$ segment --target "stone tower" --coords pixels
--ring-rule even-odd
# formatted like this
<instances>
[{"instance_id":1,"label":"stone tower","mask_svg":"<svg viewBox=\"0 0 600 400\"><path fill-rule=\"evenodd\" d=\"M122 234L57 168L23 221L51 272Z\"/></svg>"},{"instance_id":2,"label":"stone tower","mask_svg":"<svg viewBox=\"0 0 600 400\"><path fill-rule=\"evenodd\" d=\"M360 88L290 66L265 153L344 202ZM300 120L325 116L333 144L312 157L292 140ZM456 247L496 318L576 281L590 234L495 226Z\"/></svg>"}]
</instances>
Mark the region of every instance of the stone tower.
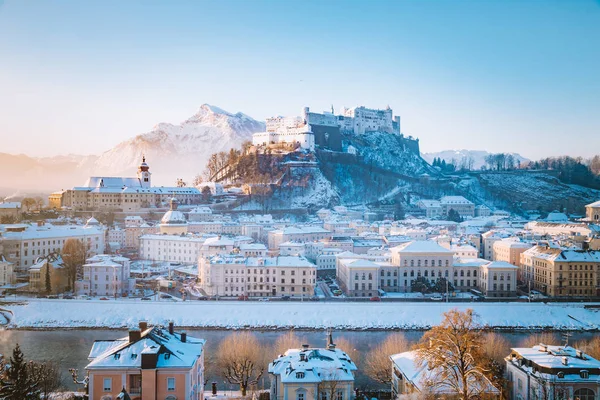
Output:
<instances>
[{"instance_id":1,"label":"stone tower","mask_svg":"<svg viewBox=\"0 0 600 400\"><path fill-rule=\"evenodd\" d=\"M150 188L151 186L151 174L149 171L149 167L147 163L146 162L145 155L144 155L141 163L138 168L137 176L140 181L142 187L145 188Z\"/></svg>"}]
</instances>

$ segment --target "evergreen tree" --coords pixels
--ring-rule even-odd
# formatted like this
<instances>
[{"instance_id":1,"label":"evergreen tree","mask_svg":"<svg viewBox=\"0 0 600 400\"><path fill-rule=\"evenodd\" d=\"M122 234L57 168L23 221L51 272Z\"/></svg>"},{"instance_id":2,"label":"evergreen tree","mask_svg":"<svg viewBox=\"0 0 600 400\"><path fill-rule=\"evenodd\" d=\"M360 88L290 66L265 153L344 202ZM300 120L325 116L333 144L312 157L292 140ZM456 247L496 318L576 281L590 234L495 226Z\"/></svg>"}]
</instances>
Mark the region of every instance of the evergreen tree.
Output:
<instances>
[{"instance_id":1,"label":"evergreen tree","mask_svg":"<svg viewBox=\"0 0 600 400\"><path fill-rule=\"evenodd\" d=\"M52 289L51 285L50 272L50 266L48 265L46 266L45 277L45 289L47 293L51 293Z\"/></svg>"},{"instance_id":2,"label":"evergreen tree","mask_svg":"<svg viewBox=\"0 0 600 400\"><path fill-rule=\"evenodd\" d=\"M457 211L453 209L451 209L448 211L448 215L447 217L449 221L453 221L459 223L463 221L463 219Z\"/></svg>"},{"instance_id":3,"label":"evergreen tree","mask_svg":"<svg viewBox=\"0 0 600 400\"><path fill-rule=\"evenodd\" d=\"M6 374L4 379L0 381L0 398L7 400L39 400L40 396L40 391L37 384L29 375L27 362L25 360L19 345L17 344L10 359Z\"/></svg>"}]
</instances>

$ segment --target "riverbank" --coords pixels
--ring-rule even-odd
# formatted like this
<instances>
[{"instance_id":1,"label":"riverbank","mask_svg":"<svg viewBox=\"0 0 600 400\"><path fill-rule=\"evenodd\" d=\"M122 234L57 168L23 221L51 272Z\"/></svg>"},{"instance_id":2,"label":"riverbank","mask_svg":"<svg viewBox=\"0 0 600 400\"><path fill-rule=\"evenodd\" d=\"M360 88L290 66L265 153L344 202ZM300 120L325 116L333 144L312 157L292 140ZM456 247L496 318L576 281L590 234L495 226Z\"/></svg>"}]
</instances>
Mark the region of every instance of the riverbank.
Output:
<instances>
[{"instance_id":1,"label":"riverbank","mask_svg":"<svg viewBox=\"0 0 600 400\"><path fill-rule=\"evenodd\" d=\"M584 308L584 303L481 303L385 303L251 302L228 301L224 302L136 302L115 300L103 301L68 300L42 300L16 304L4 304L3 308L12 312L12 318L6 327L14 329L29 329L124 328L136 326L140 320L146 320L150 324L166 324L172 320L179 327L210 329L258 329L267 330L290 329L318 329L331 328L349 330L412 330L427 329L441 322L443 312L455 308L463 310L471 307L479 316L479 322L482 327L503 330L578 330L592 331L600 329L600 313L596 310Z\"/></svg>"}]
</instances>

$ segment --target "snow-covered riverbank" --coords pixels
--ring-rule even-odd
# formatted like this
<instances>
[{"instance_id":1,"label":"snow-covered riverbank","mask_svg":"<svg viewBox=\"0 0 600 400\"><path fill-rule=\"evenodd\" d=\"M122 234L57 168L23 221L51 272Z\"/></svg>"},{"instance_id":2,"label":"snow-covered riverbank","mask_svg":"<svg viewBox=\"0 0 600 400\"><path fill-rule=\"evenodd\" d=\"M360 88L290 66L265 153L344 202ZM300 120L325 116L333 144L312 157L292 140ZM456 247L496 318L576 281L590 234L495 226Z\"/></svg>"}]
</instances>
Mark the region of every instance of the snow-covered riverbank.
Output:
<instances>
[{"instance_id":1,"label":"snow-covered riverbank","mask_svg":"<svg viewBox=\"0 0 600 400\"><path fill-rule=\"evenodd\" d=\"M341 329L425 329L440 322L444 311L453 308L463 309L472 308L479 314L481 324L489 327L511 329L546 329L595 330L600 329L600 312L584 308L582 303L558 303L554 304L532 303L463 303L459 304L435 303L390 303L244 302L229 301L223 302L143 302L121 301L46 300L3 306L15 313L9 328L120 328L137 325L140 320L145 320L152 324L167 324L171 319L177 326L207 328L255 328L268 329L289 328L306 329L331 327Z\"/></svg>"}]
</instances>

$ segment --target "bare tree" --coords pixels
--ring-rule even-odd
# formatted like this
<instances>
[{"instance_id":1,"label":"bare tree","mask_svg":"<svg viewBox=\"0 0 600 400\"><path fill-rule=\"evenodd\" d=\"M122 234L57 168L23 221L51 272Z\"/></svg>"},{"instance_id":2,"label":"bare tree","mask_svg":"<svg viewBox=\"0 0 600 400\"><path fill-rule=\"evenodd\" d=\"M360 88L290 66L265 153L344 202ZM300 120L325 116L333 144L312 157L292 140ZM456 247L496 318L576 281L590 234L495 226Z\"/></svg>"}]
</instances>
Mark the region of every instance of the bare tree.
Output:
<instances>
[{"instance_id":1,"label":"bare tree","mask_svg":"<svg viewBox=\"0 0 600 400\"><path fill-rule=\"evenodd\" d=\"M440 325L434 327L429 331L425 333L415 349L417 354L416 361L419 366L427 365L430 375L426 385L435 391L439 391L455 393L462 400L469 400L481 395L488 389L488 382L485 376L486 372L482 358L482 349L483 335L474 322L476 315L471 308L464 312L457 310L451 310L444 313L444 319Z\"/></svg>"},{"instance_id":2,"label":"bare tree","mask_svg":"<svg viewBox=\"0 0 600 400\"><path fill-rule=\"evenodd\" d=\"M286 333L279 336L276 340L273 346L272 354L272 358L275 358L283 354L290 349L300 348L302 339L298 336L297 336L293 330L291 330Z\"/></svg>"},{"instance_id":3,"label":"bare tree","mask_svg":"<svg viewBox=\"0 0 600 400\"><path fill-rule=\"evenodd\" d=\"M552 344L556 344L556 338L554 334L547 332L543 332L541 333L537 333L529 335L529 336L521 341L520 346L523 347L531 347L540 343L552 345Z\"/></svg>"},{"instance_id":4,"label":"bare tree","mask_svg":"<svg viewBox=\"0 0 600 400\"><path fill-rule=\"evenodd\" d=\"M591 339L586 341L581 341L576 343L574 347L578 349L583 351L590 356L600 361L600 336L595 336Z\"/></svg>"},{"instance_id":5,"label":"bare tree","mask_svg":"<svg viewBox=\"0 0 600 400\"><path fill-rule=\"evenodd\" d=\"M391 384L391 365L390 356L394 354L400 353L408 350L410 346L404 335L400 333L393 333L374 349L367 354L365 361L365 373L373 379L384 384Z\"/></svg>"},{"instance_id":6,"label":"bare tree","mask_svg":"<svg viewBox=\"0 0 600 400\"><path fill-rule=\"evenodd\" d=\"M337 398L337 393L339 390L342 383L342 374L339 369L329 369L321 370L320 374L321 382L317 385L318 395L317 399L325 398L329 400L333 400Z\"/></svg>"},{"instance_id":7,"label":"bare tree","mask_svg":"<svg viewBox=\"0 0 600 400\"><path fill-rule=\"evenodd\" d=\"M345 352L356 365L359 365L360 353L356 348L356 345L351 341L343 337L339 337L335 339L335 347Z\"/></svg>"},{"instance_id":8,"label":"bare tree","mask_svg":"<svg viewBox=\"0 0 600 400\"><path fill-rule=\"evenodd\" d=\"M256 337L251 332L237 332L224 339L220 344L218 352L219 356L218 363L223 375L230 384L239 384L242 396L246 396L247 391L250 386L257 384L264 372L267 361L265 358L265 350L260 344Z\"/></svg>"},{"instance_id":9,"label":"bare tree","mask_svg":"<svg viewBox=\"0 0 600 400\"><path fill-rule=\"evenodd\" d=\"M74 289L74 283L78 274L78 270L80 270L85 262L86 254L86 250L84 244L80 240L73 238L68 238L65 242L61 253L64 265L67 269L69 287Z\"/></svg>"},{"instance_id":10,"label":"bare tree","mask_svg":"<svg viewBox=\"0 0 600 400\"><path fill-rule=\"evenodd\" d=\"M196 175L193 180L193 186L196 187L200 185L203 181L201 174L196 174Z\"/></svg>"},{"instance_id":11,"label":"bare tree","mask_svg":"<svg viewBox=\"0 0 600 400\"><path fill-rule=\"evenodd\" d=\"M29 369L29 373L32 378L37 384L37 386L40 390L41 399L49 399L50 394L63 388L64 382L62 374L58 365L53 362L46 362L42 363L32 362L28 365Z\"/></svg>"},{"instance_id":12,"label":"bare tree","mask_svg":"<svg viewBox=\"0 0 600 400\"><path fill-rule=\"evenodd\" d=\"M36 201L34 198L26 197L21 202L22 207L26 208L27 212L29 212L32 206L36 205Z\"/></svg>"},{"instance_id":13,"label":"bare tree","mask_svg":"<svg viewBox=\"0 0 600 400\"><path fill-rule=\"evenodd\" d=\"M502 336L494 332L486 334L483 341L482 350L484 357L485 368L487 372L487 376L494 385L498 388L502 388L502 391L505 395L508 394L507 388L508 382L505 377L505 363L504 359L510 352L510 343Z\"/></svg>"}]
</instances>

